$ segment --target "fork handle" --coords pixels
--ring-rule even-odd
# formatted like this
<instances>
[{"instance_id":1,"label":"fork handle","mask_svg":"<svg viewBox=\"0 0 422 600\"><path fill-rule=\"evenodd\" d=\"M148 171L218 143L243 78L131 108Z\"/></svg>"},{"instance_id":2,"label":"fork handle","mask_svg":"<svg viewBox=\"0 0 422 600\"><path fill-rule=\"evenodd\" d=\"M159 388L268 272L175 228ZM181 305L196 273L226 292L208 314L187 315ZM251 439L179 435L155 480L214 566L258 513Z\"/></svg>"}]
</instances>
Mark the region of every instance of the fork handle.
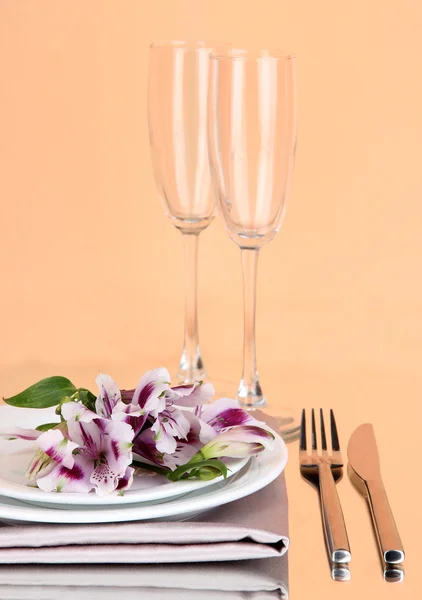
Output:
<instances>
[{"instance_id":1,"label":"fork handle","mask_svg":"<svg viewBox=\"0 0 422 600\"><path fill-rule=\"evenodd\" d=\"M332 562L339 563L348 563L351 559L351 553L344 518L333 475L329 464L325 463L318 464L319 476L319 484L322 518L323 524L329 556Z\"/></svg>"}]
</instances>

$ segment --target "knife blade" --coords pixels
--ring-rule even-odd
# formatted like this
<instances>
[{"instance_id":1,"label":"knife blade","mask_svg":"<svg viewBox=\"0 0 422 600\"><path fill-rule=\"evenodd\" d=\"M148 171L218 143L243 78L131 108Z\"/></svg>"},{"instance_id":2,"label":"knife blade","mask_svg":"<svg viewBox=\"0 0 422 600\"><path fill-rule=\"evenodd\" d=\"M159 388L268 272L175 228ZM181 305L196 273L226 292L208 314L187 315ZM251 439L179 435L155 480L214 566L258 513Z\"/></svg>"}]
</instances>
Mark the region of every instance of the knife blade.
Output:
<instances>
[{"instance_id":1,"label":"knife blade","mask_svg":"<svg viewBox=\"0 0 422 600\"><path fill-rule=\"evenodd\" d=\"M347 452L349 463L353 475L358 478L357 482L353 476L352 481L360 493L366 497L370 510L381 556L385 563L396 564L404 561L405 553L391 509L382 479L378 451L373 426L367 423L359 426L353 433L349 441Z\"/></svg>"}]
</instances>

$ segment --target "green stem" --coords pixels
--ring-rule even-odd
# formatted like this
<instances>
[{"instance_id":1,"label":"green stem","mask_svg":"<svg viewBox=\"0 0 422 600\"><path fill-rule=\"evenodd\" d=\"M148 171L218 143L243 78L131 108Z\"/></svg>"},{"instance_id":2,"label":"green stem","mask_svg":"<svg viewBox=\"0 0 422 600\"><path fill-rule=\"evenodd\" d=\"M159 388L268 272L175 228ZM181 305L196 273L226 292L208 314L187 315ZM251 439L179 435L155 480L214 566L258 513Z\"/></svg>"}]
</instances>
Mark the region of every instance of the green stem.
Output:
<instances>
[{"instance_id":1,"label":"green stem","mask_svg":"<svg viewBox=\"0 0 422 600\"><path fill-rule=\"evenodd\" d=\"M161 475L167 476L170 471L169 469L160 467L158 466L140 462L140 461L133 460L131 464L132 467L142 468L143 469L149 471L155 472Z\"/></svg>"}]
</instances>

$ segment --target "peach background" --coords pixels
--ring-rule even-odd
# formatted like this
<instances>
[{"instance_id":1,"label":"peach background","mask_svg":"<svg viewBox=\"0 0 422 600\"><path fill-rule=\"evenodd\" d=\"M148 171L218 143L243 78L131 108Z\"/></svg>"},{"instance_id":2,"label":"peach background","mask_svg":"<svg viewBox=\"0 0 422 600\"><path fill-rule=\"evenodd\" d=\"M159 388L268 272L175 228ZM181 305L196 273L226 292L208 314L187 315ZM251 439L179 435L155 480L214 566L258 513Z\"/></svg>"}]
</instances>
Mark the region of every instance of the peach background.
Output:
<instances>
[{"instance_id":1,"label":"peach background","mask_svg":"<svg viewBox=\"0 0 422 600\"><path fill-rule=\"evenodd\" d=\"M406 456L419 450L421 413L422 311L421 255L422 185L420 162L422 154L422 7L419 0L340 2L336 0L163 0L86 1L0 0L0 396L11 395L44 375L62 374L90 387L97 370L110 371L123 387L133 385L142 370L164 364L174 369L181 348L183 316L182 251L180 236L165 218L155 190L149 156L146 111L148 45L153 39L216 38L242 45L282 47L297 53L299 141L292 197L279 238L263 249L259 273L258 324L259 364L263 385L275 405L335 407L344 441L360 421L374 421L385 468L385 480L411 563L417 539L415 532L417 499ZM241 275L239 254L217 219L200 238L200 336L204 358L211 374L238 381L241 361ZM339 587L330 582L323 553L315 494L298 476L296 460L289 461L292 532L291 583L296 598L306 598L307 585L323 590L326 598L336 597ZM404 587L386 586L381 581L375 548L361 501L344 480L343 500L355 553L352 586L344 586L343 597L379 593L414 599L417 587L410 573ZM315 534L299 541L313 524Z\"/></svg>"}]
</instances>

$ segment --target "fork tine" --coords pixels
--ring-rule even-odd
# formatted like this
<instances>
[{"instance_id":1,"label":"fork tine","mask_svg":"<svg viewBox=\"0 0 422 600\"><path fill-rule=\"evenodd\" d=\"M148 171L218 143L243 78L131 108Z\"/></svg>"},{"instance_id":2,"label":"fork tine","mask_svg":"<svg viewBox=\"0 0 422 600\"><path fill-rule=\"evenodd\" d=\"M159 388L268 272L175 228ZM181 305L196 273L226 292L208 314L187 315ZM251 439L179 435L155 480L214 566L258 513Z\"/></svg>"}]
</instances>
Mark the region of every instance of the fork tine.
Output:
<instances>
[{"instance_id":1,"label":"fork tine","mask_svg":"<svg viewBox=\"0 0 422 600\"><path fill-rule=\"evenodd\" d=\"M340 448L338 435L336 423L333 411L334 410L330 409L330 422L331 430L332 446L332 450L335 451L340 451Z\"/></svg>"},{"instance_id":2,"label":"fork tine","mask_svg":"<svg viewBox=\"0 0 422 600\"><path fill-rule=\"evenodd\" d=\"M316 426L315 423L315 412L313 408L312 410L312 449L315 450L317 449Z\"/></svg>"},{"instance_id":3,"label":"fork tine","mask_svg":"<svg viewBox=\"0 0 422 600\"><path fill-rule=\"evenodd\" d=\"M323 411L324 410L320 409L320 415L321 435L321 440L322 450L326 451L327 449L327 445L325 427L324 422Z\"/></svg>"},{"instance_id":4,"label":"fork tine","mask_svg":"<svg viewBox=\"0 0 422 600\"><path fill-rule=\"evenodd\" d=\"M307 449L306 436L306 422L305 409L303 409L302 412L301 424L300 433L300 450L302 451L306 451Z\"/></svg>"}]
</instances>

